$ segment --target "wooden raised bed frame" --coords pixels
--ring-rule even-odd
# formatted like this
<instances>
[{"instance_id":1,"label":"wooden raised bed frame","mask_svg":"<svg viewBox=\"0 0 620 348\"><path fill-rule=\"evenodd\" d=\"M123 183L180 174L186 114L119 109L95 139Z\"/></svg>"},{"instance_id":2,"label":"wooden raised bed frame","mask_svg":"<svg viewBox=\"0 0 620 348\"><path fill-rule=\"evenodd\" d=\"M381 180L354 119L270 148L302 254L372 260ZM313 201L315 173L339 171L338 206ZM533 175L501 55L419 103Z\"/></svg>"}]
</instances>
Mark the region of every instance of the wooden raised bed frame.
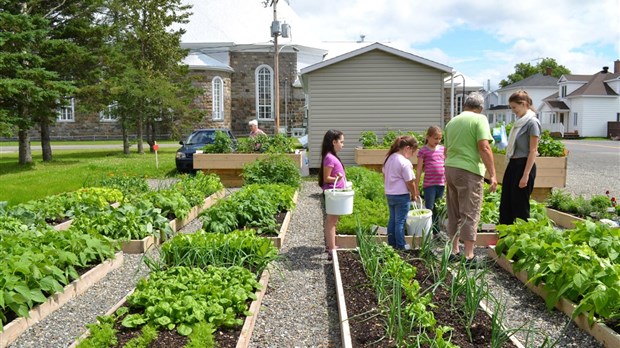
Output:
<instances>
[{"instance_id":1,"label":"wooden raised bed frame","mask_svg":"<svg viewBox=\"0 0 620 348\"><path fill-rule=\"evenodd\" d=\"M385 156L389 149L372 149L354 148L354 158L355 162L359 165L378 172L382 172L383 164L385 160ZM414 171L417 163L417 155L418 151L416 150L415 154L409 159L414 166Z\"/></svg>"},{"instance_id":2,"label":"wooden raised bed frame","mask_svg":"<svg viewBox=\"0 0 620 348\"><path fill-rule=\"evenodd\" d=\"M20 317L8 323L4 327L4 331L0 333L0 348L6 347L17 339L23 332L43 319L69 301L85 292L91 286L106 276L107 274L121 266L124 260L123 252L117 252L113 259L107 260L83 274L80 278L73 281L65 287L62 293L58 293L48 297L47 301L32 308L29 312L28 318Z\"/></svg>"},{"instance_id":3,"label":"wooden raised bed frame","mask_svg":"<svg viewBox=\"0 0 620 348\"><path fill-rule=\"evenodd\" d=\"M250 303L248 311L252 313L250 316L247 316L242 327L239 339L237 342L236 348L245 348L249 347L253 330L258 316L262 301L266 293L271 271L270 266L261 274L259 282L262 288L255 292L257 299ZM135 289L133 289L109 310L104 315L111 315L126 302L127 297L131 295ZM88 330L83 334L68 347L71 348L76 348L80 341L81 341L90 335L90 331Z\"/></svg>"},{"instance_id":4,"label":"wooden raised bed frame","mask_svg":"<svg viewBox=\"0 0 620 348\"><path fill-rule=\"evenodd\" d=\"M341 333L342 347L347 348L353 348L349 324L349 319L347 311L342 279L340 274L340 270L338 258L338 253L333 254L333 268L336 292L336 299L338 306L338 310ZM509 340L519 348L524 348L524 345L512 335ZM490 316L492 315L492 311L481 302L480 307Z\"/></svg>"},{"instance_id":5,"label":"wooden raised bed frame","mask_svg":"<svg viewBox=\"0 0 620 348\"><path fill-rule=\"evenodd\" d=\"M206 154L194 154L193 161L194 169L201 170L206 173L214 173L219 176L222 183L227 187L239 187L243 185L243 179L241 176L244 165L251 163L269 155L265 154L242 154L238 153L220 154ZM297 165L301 169L303 165L303 152L292 154L287 154Z\"/></svg>"},{"instance_id":6,"label":"wooden raised bed frame","mask_svg":"<svg viewBox=\"0 0 620 348\"><path fill-rule=\"evenodd\" d=\"M608 348L615 348L620 347L620 335L602 323L594 323L591 327L588 322L588 313L585 312L580 314L573 320L577 326L592 336ZM546 300L547 294L541 285L537 286L528 281L529 279L527 272L523 271L515 273L512 266L512 261L508 260L502 255L497 255L494 248L489 249L489 255L505 270L525 284L530 290ZM576 307L576 304L562 297L554 307L571 317Z\"/></svg>"},{"instance_id":7,"label":"wooden raised bed frame","mask_svg":"<svg viewBox=\"0 0 620 348\"><path fill-rule=\"evenodd\" d=\"M565 156L561 157L538 157L535 159L536 169L536 177L533 191L531 197L540 202L545 200L550 193L552 188L557 187L566 187L568 151L565 151ZM501 185L506 167L506 156L503 154L493 153L497 180ZM488 179L488 173L484 176Z\"/></svg>"},{"instance_id":8,"label":"wooden raised bed frame","mask_svg":"<svg viewBox=\"0 0 620 348\"><path fill-rule=\"evenodd\" d=\"M225 189L221 189L221 190L204 199L203 204L192 208L188 216L182 219L178 218L170 221L171 229L176 232L191 221L197 217L199 213L211 206L225 195ZM159 245L163 239L155 236L148 236L143 239L126 241L122 243L122 251L128 254L137 254L144 253L154 245Z\"/></svg>"}]
</instances>

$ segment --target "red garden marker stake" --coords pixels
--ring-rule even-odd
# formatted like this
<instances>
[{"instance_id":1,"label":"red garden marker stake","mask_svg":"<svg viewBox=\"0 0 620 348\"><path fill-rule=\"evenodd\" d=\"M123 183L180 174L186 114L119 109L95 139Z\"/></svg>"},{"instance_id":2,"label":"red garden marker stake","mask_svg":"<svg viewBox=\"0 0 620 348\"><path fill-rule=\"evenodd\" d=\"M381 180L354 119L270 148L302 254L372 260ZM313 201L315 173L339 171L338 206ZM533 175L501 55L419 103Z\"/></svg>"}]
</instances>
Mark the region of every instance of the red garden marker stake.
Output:
<instances>
[{"instance_id":1,"label":"red garden marker stake","mask_svg":"<svg viewBox=\"0 0 620 348\"><path fill-rule=\"evenodd\" d=\"M153 146L153 148L155 152L156 163L156 167L158 170L158 149L159 147L157 143L155 142Z\"/></svg>"}]
</instances>

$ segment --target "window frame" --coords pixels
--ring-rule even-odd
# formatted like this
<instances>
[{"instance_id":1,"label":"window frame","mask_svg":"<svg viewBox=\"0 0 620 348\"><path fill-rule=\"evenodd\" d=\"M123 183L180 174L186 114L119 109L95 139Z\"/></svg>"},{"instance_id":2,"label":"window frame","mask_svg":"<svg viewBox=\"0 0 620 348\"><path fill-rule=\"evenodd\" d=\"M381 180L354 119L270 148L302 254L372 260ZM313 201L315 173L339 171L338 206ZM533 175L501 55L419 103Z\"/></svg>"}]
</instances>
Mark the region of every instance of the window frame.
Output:
<instances>
[{"instance_id":1,"label":"window frame","mask_svg":"<svg viewBox=\"0 0 620 348\"><path fill-rule=\"evenodd\" d=\"M113 102L107 106L106 109L99 112L99 121L102 123L107 123L118 122L118 118L111 112L112 110L117 108L118 106L117 102Z\"/></svg>"},{"instance_id":2,"label":"window frame","mask_svg":"<svg viewBox=\"0 0 620 348\"><path fill-rule=\"evenodd\" d=\"M224 121L224 83L223 79L219 76L215 76L212 80L212 121Z\"/></svg>"},{"instance_id":3,"label":"window frame","mask_svg":"<svg viewBox=\"0 0 620 348\"><path fill-rule=\"evenodd\" d=\"M69 105L63 105L59 106L57 113L57 122L75 122L75 101L73 97L69 98L66 98L70 100Z\"/></svg>"},{"instance_id":4,"label":"window frame","mask_svg":"<svg viewBox=\"0 0 620 348\"><path fill-rule=\"evenodd\" d=\"M264 64L257 67L255 71L255 79L256 87L255 91L256 109L256 118L259 120L274 120L274 74L273 69L269 66ZM262 81L264 77L268 77L268 81ZM266 94L261 88L268 89ZM267 102L261 102L264 98Z\"/></svg>"}]
</instances>

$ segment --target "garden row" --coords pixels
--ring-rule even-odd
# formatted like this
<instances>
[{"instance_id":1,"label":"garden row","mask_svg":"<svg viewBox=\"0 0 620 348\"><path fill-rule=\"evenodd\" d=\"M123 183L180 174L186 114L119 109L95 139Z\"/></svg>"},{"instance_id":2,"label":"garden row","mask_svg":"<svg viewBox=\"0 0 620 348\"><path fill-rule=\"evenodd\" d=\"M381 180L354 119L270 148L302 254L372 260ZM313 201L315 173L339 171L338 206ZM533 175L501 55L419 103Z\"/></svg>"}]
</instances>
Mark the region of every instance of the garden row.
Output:
<instances>
[{"instance_id":1,"label":"garden row","mask_svg":"<svg viewBox=\"0 0 620 348\"><path fill-rule=\"evenodd\" d=\"M180 223L176 216L188 218L192 212L204 208L205 202L210 204L211 200L205 197L223 193L218 177L199 175L195 177L184 177L171 189L149 191L145 179L120 177L108 179L101 183L102 187L90 187L2 209L0 216L0 290L0 317L2 325L0 336L0 346L4 346L13 340L26 329L74 297L82 293L91 285L122 264L123 253L116 252L123 246L131 245L131 239L169 237Z\"/></svg>"},{"instance_id":2,"label":"garden row","mask_svg":"<svg viewBox=\"0 0 620 348\"><path fill-rule=\"evenodd\" d=\"M605 321L612 327L617 326L620 313L616 307L607 305L608 301L618 303L617 297L620 293L617 261L620 257L619 242L620 229L611 227L605 223L588 221L579 223L577 217L569 216L570 223L577 226L572 228L561 221L556 220L556 211L532 199L530 223L520 222L513 226L497 225L499 204L501 193L501 186L498 192L492 193L485 189L484 199L479 230L483 230L484 226L491 226L493 230L498 229L500 233L479 233L478 246L489 246L499 243L498 250L508 249L507 244L513 246L507 258L522 261L518 252L523 244L530 248L530 276L524 279L537 285L550 271L543 266L549 261L552 270L567 277L558 283L552 282L544 288L545 292L555 294L546 298L547 303L552 307L561 301L562 294L570 288L573 276L579 285L567 300L578 302L589 295L583 291L593 291L586 301L599 301L598 305L608 311L602 315L596 312L593 303L578 305L575 317L582 311L588 312L589 321L586 326L593 327L594 321ZM382 178L379 174L364 168L354 167L347 169L347 178L354 182L356 193L353 215L341 217L337 230L341 233L356 233L358 226L366 230L372 230L374 226L385 226L388 214L385 200L382 190ZM597 207L600 212L614 209L613 200L606 196L595 197L586 205ZM354 247L359 244L355 236L338 235L337 244L347 247ZM594 335L599 341L620 344L617 334L607 335ZM591 259L588 263L599 267L590 269L578 268L580 257ZM440 202L437 209L440 222L445 216L445 202ZM551 203L559 197L566 199L566 195L560 191L554 193L547 203ZM598 250L604 259L591 257L590 249ZM569 255L576 258L575 262L562 263L563 258ZM424 243L419 239L414 241L411 236L412 245L424 247ZM571 271L562 270L563 266L570 267L571 263L576 267ZM553 224L559 222L564 230L554 229ZM372 235L375 240L385 240L384 236ZM538 235L543 236L541 240L533 238ZM591 333L592 329L581 327ZM608 330L593 329L595 332ZM516 266L519 272L523 266ZM506 231L512 231L509 237ZM611 216L601 214L597 216ZM531 273L534 269L538 273Z\"/></svg>"},{"instance_id":3,"label":"garden row","mask_svg":"<svg viewBox=\"0 0 620 348\"><path fill-rule=\"evenodd\" d=\"M209 310L196 313L198 320L189 322L175 319L168 323L169 316L159 317L153 322L142 322L133 315L139 308L128 299L127 306L131 307L130 320L123 315L119 325L127 329L140 327L144 332L138 336L147 338L159 329L165 328L166 332L174 328L179 336L184 337L195 331L200 332L198 342L191 346L205 346L204 339L212 336L213 330L236 328L248 312L241 309L246 303L236 286L237 279L252 279L256 284L249 282L241 286L247 290L250 300L257 296L253 293L258 287L258 279L268 263L277 253L277 246L281 245L288 220L296 198L296 189L300 183L299 173L294 164L286 162L297 175L296 187L285 185L256 184L245 186L225 200L221 200L210 209L203 210L199 215L209 233L203 230L192 236L178 235L167 241L162 248L162 264L150 259L149 265L153 272L170 271L174 277L188 277L195 280L221 278L221 274L230 274L232 283L228 284L215 283L209 293L229 292L228 297L237 298L232 312L223 305L228 299L212 299L206 304L200 301L205 299L200 297L196 299ZM57 231L42 223L38 225L20 224L21 231L32 231L35 226L44 226L52 235L56 234L96 236L109 243L110 248L118 250L118 241L128 238L140 238L144 235L125 230L139 225L166 240L173 236L164 226L145 220L128 221L126 212L118 214L125 207L135 205L139 198L148 201L157 195L150 192L136 192L136 181L129 184L128 180L114 180L116 186L127 191L123 198L116 197L121 203L116 208L110 207L111 199L88 214L97 218L87 221L84 214L69 212L90 210L83 206L79 209L65 209L66 213L57 215L74 218L68 228ZM189 179L183 179L169 190L165 189L153 201L159 204L158 208L150 207L159 212L157 220L161 220L163 211L171 220L167 228L179 221L177 215L187 219L192 213L180 199L166 199L175 195L165 191L190 192L201 182L203 187L220 190L222 186L217 176L198 174L192 180L193 186L188 183ZM38 297L39 302L46 299L44 295L56 293L55 298L64 289L57 287ZM218 321L221 315L212 310L213 305L222 306L227 318ZM4 217L14 219L15 212L25 210L21 207L8 210ZM4 333L2 347L17 335ZM163 293L177 293L173 286L164 286ZM213 271L206 264L221 268L211 275L200 273ZM95 346L100 347L98 329L95 329ZM252 176L253 170L262 166L254 164L254 169L248 169L247 176ZM202 291L209 285L202 283L195 285ZM186 310L194 311L195 303L187 304ZM196 294L186 294L180 298L185 301ZM53 245L53 250L63 250L64 245ZM245 271L233 269L242 263ZM168 274L163 274L168 285L171 281ZM212 324L212 330L204 325L205 320ZM178 282L187 286L188 279ZM28 317L28 312L20 312L21 316ZM38 302L26 303L31 308ZM3 293L11 293L11 289L7 287ZM178 271L181 266L191 268ZM20 286L15 291L27 290ZM119 189L110 189L118 195ZM61 220L47 218L48 222ZM263 276L264 287L268 278ZM71 273L73 280L79 275ZM121 223L111 227L110 223ZM16 252L15 258L22 257ZM259 258L265 261L252 261ZM136 214L141 217L148 214ZM272 236L267 239L260 236ZM122 259L122 253L116 256ZM184 342L175 346L184 346ZM287 180L294 180L294 175ZM54 201L48 197L47 202ZM200 210L208 207L200 206ZM134 346L135 341L128 346Z\"/></svg>"}]
</instances>

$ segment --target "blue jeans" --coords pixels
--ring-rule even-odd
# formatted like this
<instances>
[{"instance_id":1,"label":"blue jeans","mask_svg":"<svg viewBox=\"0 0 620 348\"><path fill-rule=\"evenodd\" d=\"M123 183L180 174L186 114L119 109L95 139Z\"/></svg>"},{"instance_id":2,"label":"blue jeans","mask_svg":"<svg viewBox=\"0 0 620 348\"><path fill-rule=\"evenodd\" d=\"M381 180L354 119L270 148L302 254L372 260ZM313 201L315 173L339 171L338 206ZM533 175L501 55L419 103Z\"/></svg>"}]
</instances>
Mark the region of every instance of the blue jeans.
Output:
<instances>
[{"instance_id":1,"label":"blue jeans","mask_svg":"<svg viewBox=\"0 0 620 348\"><path fill-rule=\"evenodd\" d=\"M389 219L387 228L388 238L388 244L393 247L399 249L403 249L405 246L405 225L408 213L410 209L411 203L409 194L405 194L401 195L386 195L389 209Z\"/></svg>"},{"instance_id":2,"label":"blue jeans","mask_svg":"<svg viewBox=\"0 0 620 348\"><path fill-rule=\"evenodd\" d=\"M437 214L435 208L435 202L443 197L445 186L439 185L434 185L424 188L423 187L424 193L424 198L425 208L430 210L433 212L432 219L433 232L435 233L439 232L440 228L437 223Z\"/></svg>"},{"instance_id":3,"label":"blue jeans","mask_svg":"<svg viewBox=\"0 0 620 348\"><path fill-rule=\"evenodd\" d=\"M435 185L423 188L424 194L424 200L426 209L434 210L435 202L443 197L445 186L439 185Z\"/></svg>"}]
</instances>

